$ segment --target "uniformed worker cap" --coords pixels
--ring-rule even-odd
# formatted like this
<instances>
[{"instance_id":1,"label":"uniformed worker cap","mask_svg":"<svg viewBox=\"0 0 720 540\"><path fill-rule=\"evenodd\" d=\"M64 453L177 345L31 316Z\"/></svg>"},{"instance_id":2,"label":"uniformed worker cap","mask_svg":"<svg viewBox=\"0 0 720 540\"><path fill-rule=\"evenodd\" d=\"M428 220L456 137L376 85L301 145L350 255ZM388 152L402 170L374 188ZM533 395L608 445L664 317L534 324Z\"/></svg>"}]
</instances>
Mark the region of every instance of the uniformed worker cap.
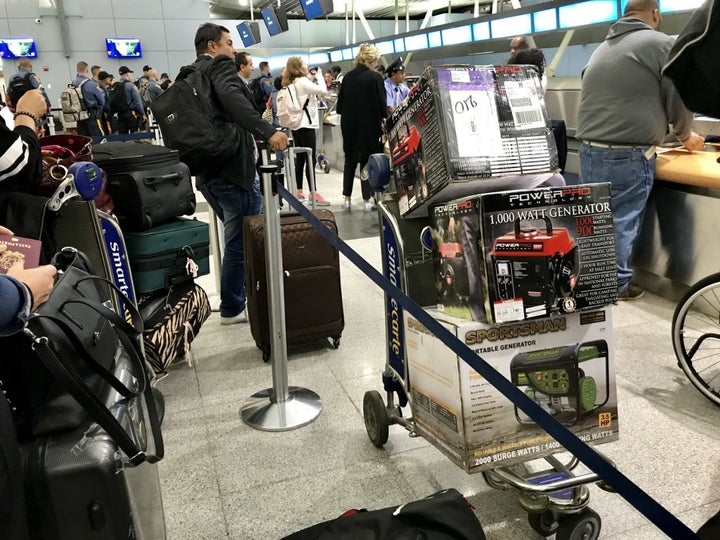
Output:
<instances>
[{"instance_id":1,"label":"uniformed worker cap","mask_svg":"<svg viewBox=\"0 0 720 540\"><path fill-rule=\"evenodd\" d=\"M121 66L119 69L119 74L121 75L129 73L134 73L129 67L125 66Z\"/></svg>"},{"instance_id":2,"label":"uniformed worker cap","mask_svg":"<svg viewBox=\"0 0 720 540\"><path fill-rule=\"evenodd\" d=\"M152 67L148 66L150 65L147 65L143 66L143 72L147 72L152 70Z\"/></svg>"},{"instance_id":3,"label":"uniformed worker cap","mask_svg":"<svg viewBox=\"0 0 720 540\"><path fill-rule=\"evenodd\" d=\"M399 71L404 71L405 67L403 63L402 57L398 57L392 62L388 66L386 70L387 75L390 76Z\"/></svg>"},{"instance_id":4,"label":"uniformed worker cap","mask_svg":"<svg viewBox=\"0 0 720 540\"><path fill-rule=\"evenodd\" d=\"M98 80L103 81L112 77L112 75L105 71L100 71L98 74Z\"/></svg>"}]
</instances>

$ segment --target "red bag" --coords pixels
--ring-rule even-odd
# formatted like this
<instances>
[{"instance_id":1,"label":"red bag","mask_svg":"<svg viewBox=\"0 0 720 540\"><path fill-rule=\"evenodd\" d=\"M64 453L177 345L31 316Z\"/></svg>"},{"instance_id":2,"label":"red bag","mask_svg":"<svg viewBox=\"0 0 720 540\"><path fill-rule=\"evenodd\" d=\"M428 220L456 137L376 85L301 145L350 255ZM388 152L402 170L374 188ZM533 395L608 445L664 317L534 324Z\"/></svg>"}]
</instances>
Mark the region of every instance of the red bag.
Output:
<instances>
[{"instance_id":1,"label":"red bag","mask_svg":"<svg viewBox=\"0 0 720 540\"><path fill-rule=\"evenodd\" d=\"M42 152L43 168L38 194L47 197L51 197L60 183L66 178L68 167L77 161L93 161L92 146L92 138L75 134L59 134L40 138L40 143ZM112 198L106 191L106 176L103 170L103 184L101 190L94 200L97 207L108 212L112 212L113 206Z\"/></svg>"}]
</instances>

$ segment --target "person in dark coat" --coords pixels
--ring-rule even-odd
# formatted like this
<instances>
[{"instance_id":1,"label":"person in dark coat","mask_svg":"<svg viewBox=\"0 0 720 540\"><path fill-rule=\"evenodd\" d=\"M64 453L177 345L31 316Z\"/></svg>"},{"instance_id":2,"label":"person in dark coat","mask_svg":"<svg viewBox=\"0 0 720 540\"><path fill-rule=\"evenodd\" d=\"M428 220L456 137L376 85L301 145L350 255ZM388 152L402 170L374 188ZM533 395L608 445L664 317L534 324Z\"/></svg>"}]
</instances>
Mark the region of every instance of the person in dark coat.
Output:
<instances>
[{"instance_id":1,"label":"person in dark coat","mask_svg":"<svg viewBox=\"0 0 720 540\"><path fill-rule=\"evenodd\" d=\"M380 56L378 49L372 45L362 43L355 61L357 66L344 76L337 100L337 111L341 116L341 127L343 138L343 148L345 156L343 179L343 209L350 210L353 185L356 168L360 165L362 179L364 169L371 154L381 152L382 121L387 115L385 92L383 78L375 69ZM376 208L372 200L372 191L367 181L362 181L361 186L365 212L371 212Z\"/></svg>"}]
</instances>

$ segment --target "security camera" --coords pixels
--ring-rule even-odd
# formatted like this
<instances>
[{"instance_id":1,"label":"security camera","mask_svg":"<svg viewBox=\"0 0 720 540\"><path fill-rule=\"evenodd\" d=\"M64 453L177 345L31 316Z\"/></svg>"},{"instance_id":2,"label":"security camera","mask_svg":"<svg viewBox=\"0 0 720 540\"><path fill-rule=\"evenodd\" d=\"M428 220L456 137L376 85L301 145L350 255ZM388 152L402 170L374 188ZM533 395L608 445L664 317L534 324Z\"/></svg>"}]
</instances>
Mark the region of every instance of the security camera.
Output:
<instances>
[{"instance_id":1,"label":"security camera","mask_svg":"<svg viewBox=\"0 0 720 540\"><path fill-rule=\"evenodd\" d=\"M42 19L41 18L38 18L34 19L34 21L36 24L40 24L42 23Z\"/></svg>"}]
</instances>

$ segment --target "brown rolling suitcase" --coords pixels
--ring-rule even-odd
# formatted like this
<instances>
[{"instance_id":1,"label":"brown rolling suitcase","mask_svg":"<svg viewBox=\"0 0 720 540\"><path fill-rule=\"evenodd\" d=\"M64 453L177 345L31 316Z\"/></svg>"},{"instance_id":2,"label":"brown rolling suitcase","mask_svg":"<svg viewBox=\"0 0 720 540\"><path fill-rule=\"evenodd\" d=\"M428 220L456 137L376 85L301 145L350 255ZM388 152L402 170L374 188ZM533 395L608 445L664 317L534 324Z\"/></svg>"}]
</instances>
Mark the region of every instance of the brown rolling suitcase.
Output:
<instances>
[{"instance_id":1,"label":"brown rolling suitcase","mask_svg":"<svg viewBox=\"0 0 720 540\"><path fill-rule=\"evenodd\" d=\"M280 215L281 229L287 343L307 342L330 337L334 348L338 347L344 323L338 251L309 223L297 213L286 213ZM267 363L270 353L270 339L265 247L265 229L263 216L246 217L243 226L247 296L247 309L252 335L257 345L263 352L263 358ZM313 214L337 235L337 227L334 216L329 210L314 210Z\"/></svg>"}]
</instances>

